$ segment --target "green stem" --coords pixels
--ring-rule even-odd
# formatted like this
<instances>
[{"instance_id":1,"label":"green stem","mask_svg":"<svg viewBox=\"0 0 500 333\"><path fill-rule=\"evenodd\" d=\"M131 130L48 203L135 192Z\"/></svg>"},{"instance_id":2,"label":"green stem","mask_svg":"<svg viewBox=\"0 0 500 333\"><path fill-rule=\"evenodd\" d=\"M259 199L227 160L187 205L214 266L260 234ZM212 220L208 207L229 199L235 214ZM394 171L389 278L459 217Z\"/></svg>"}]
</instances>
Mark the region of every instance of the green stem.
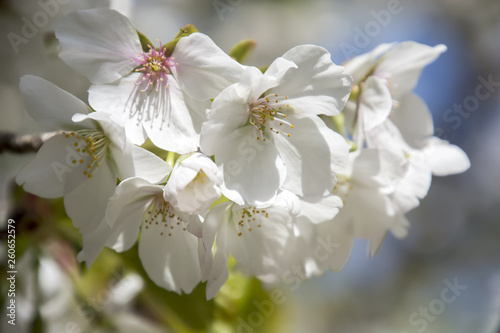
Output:
<instances>
[{"instance_id":1,"label":"green stem","mask_svg":"<svg viewBox=\"0 0 500 333\"><path fill-rule=\"evenodd\" d=\"M166 161L169 165L173 167L178 156L177 155L175 152L169 151L167 156Z\"/></svg>"}]
</instances>

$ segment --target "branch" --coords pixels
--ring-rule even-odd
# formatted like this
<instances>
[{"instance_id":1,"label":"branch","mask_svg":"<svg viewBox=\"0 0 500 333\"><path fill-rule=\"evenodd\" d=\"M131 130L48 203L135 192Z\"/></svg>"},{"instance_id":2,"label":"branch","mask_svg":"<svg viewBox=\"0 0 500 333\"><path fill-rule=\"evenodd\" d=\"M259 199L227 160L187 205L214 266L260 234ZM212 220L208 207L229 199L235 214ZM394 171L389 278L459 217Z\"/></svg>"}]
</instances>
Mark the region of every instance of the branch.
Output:
<instances>
[{"instance_id":1,"label":"branch","mask_svg":"<svg viewBox=\"0 0 500 333\"><path fill-rule=\"evenodd\" d=\"M63 133L60 131L53 131L55 132L39 133L24 135L19 135L14 133L8 132L0 132L0 153L8 152L19 153L26 153L37 152L40 148L47 140L56 135Z\"/></svg>"}]
</instances>

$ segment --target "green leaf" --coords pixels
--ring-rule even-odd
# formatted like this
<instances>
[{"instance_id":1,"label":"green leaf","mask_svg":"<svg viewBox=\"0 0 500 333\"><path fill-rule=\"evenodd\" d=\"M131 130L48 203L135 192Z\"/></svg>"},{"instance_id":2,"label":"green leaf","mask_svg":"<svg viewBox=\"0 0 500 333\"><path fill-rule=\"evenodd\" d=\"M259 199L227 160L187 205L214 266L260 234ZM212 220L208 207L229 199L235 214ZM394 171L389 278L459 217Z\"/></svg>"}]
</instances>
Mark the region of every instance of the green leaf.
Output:
<instances>
[{"instance_id":1,"label":"green leaf","mask_svg":"<svg viewBox=\"0 0 500 333\"><path fill-rule=\"evenodd\" d=\"M153 44L144 34L137 30L137 32L141 45L142 48L144 52L149 52L149 46L153 46Z\"/></svg>"},{"instance_id":2,"label":"green leaf","mask_svg":"<svg viewBox=\"0 0 500 333\"><path fill-rule=\"evenodd\" d=\"M172 54L178 41L183 37L189 36L189 35L198 31L194 25L190 24L189 24L181 28L180 29L180 30L173 40L164 45L163 47L165 50L165 55L169 58Z\"/></svg>"},{"instance_id":3,"label":"green leaf","mask_svg":"<svg viewBox=\"0 0 500 333\"><path fill-rule=\"evenodd\" d=\"M231 50L229 54L230 56L240 63L243 63L250 54L254 49L256 45L256 41L253 39L246 39L237 43Z\"/></svg>"}]
</instances>

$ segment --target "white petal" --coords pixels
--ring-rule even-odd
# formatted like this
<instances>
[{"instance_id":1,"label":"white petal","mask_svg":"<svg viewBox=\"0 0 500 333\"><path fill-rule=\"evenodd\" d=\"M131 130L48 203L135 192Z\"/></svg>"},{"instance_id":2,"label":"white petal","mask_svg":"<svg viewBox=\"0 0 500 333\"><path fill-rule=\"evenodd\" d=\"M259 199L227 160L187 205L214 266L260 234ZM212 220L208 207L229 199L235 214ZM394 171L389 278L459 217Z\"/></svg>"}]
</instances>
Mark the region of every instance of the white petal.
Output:
<instances>
[{"instance_id":1,"label":"white petal","mask_svg":"<svg viewBox=\"0 0 500 333\"><path fill-rule=\"evenodd\" d=\"M231 201L239 205L244 205L245 203L245 201L241 195L237 190L234 190L227 188L225 184L223 183L220 188L223 195Z\"/></svg>"},{"instance_id":2,"label":"white petal","mask_svg":"<svg viewBox=\"0 0 500 333\"><path fill-rule=\"evenodd\" d=\"M267 69L264 74L267 76L273 77L280 81L282 80L283 76L287 73L290 68L297 68L297 65L292 61L286 59L282 57L277 57L271 64Z\"/></svg>"},{"instance_id":3,"label":"white petal","mask_svg":"<svg viewBox=\"0 0 500 333\"><path fill-rule=\"evenodd\" d=\"M354 235L351 226L347 224L338 223L337 219L339 215L337 215L333 220L315 225L315 236L313 246L311 250L313 257L319 266L334 271L341 271L349 258L354 241Z\"/></svg>"},{"instance_id":4,"label":"white petal","mask_svg":"<svg viewBox=\"0 0 500 333\"><path fill-rule=\"evenodd\" d=\"M184 167L190 168L193 170L197 171L201 169L212 182L219 185L222 183L222 176L219 169L215 163L208 157L200 153L195 152L191 155L180 163Z\"/></svg>"},{"instance_id":5,"label":"white petal","mask_svg":"<svg viewBox=\"0 0 500 333\"><path fill-rule=\"evenodd\" d=\"M118 252L123 252L129 250L135 243L138 237L141 223L143 222L144 216L147 208L150 203L151 197L140 197L138 196L136 200L128 205L124 205L118 215L116 221L112 227L111 227L107 221L103 222L112 230L106 238L104 245ZM117 205L113 205L113 209L118 209ZM109 215L109 207L108 208L105 215Z\"/></svg>"},{"instance_id":6,"label":"white petal","mask_svg":"<svg viewBox=\"0 0 500 333\"><path fill-rule=\"evenodd\" d=\"M372 76L367 78L363 87L360 103L358 110L359 114L363 117L363 123L365 130L370 130L379 125L387 119L392 108L392 98L390 92L385 83L382 79Z\"/></svg>"},{"instance_id":7,"label":"white petal","mask_svg":"<svg viewBox=\"0 0 500 333\"><path fill-rule=\"evenodd\" d=\"M398 175L400 163L402 163L403 157L397 157L389 151L376 149L377 148L366 148L350 153L350 163L352 164L351 171L352 169L350 182L354 185L373 188L389 186L395 177L399 181Z\"/></svg>"},{"instance_id":8,"label":"white petal","mask_svg":"<svg viewBox=\"0 0 500 333\"><path fill-rule=\"evenodd\" d=\"M166 289L180 294L181 292L190 293L201 280L201 270L198 255L198 238L181 227L176 225L173 229L167 228L161 223L154 223L144 224L141 230L141 237L139 241L139 256L143 266L149 277L158 285ZM170 224L175 224L171 220Z\"/></svg>"},{"instance_id":9,"label":"white petal","mask_svg":"<svg viewBox=\"0 0 500 333\"><path fill-rule=\"evenodd\" d=\"M415 86L420 76L421 72L424 67L432 62L442 53L446 51L446 46L440 45L432 47L414 42L405 42L397 45L386 53L375 70L374 75L384 74L388 73L392 76L391 81L391 91L394 98L398 101L402 95L411 91Z\"/></svg>"},{"instance_id":10,"label":"white petal","mask_svg":"<svg viewBox=\"0 0 500 333\"><path fill-rule=\"evenodd\" d=\"M391 226L391 222L394 215L394 211L393 206L388 196L380 192L378 188L366 188L354 185L354 188L349 192L349 196L345 198L345 205L336 218L339 223L351 219L352 228L355 236L360 238L377 240L389 230Z\"/></svg>"},{"instance_id":11,"label":"white petal","mask_svg":"<svg viewBox=\"0 0 500 333\"><path fill-rule=\"evenodd\" d=\"M189 105L197 104L196 110L190 110L186 104L187 97L183 94L174 78L169 75L168 87L157 92L153 89L142 93L134 84L141 75L136 73L128 76L114 84L98 86L92 86L89 91L89 101L96 109L112 114L121 120L125 127L127 136L133 143L139 145L143 144L147 134L153 143L160 148L182 154L197 150L200 129L204 114L197 108L203 108L204 103L200 104L190 100ZM109 98L110 94L115 98Z\"/></svg>"},{"instance_id":12,"label":"white petal","mask_svg":"<svg viewBox=\"0 0 500 333\"><path fill-rule=\"evenodd\" d=\"M373 50L367 53L348 60L343 64L345 67L345 71L353 76L354 81L357 85L361 80L365 78L367 74L373 70L379 59L381 55L385 53L395 45L393 42L389 44L382 44L378 46Z\"/></svg>"},{"instance_id":13,"label":"white petal","mask_svg":"<svg viewBox=\"0 0 500 333\"><path fill-rule=\"evenodd\" d=\"M222 139L246 123L249 117L249 107L248 103L249 97L249 91L245 91L244 87L239 84L235 84L226 89L213 101L212 108L209 114L208 120L203 124L201 133L200 144L202 152L208 155L213 155L222 141Z\"/></svg>"},{"instance_id":14,"label":"white petal","mask_svg":"<svg viewBox=\"0 0 500 333\"><path fill-rule=\"evenodd\" d=\"M82 234L82 250L78 253L77 258L79 262L86 261L86 267L89 268L98 256L104 247L107 239L111 232L111 227L104 221L102 221L97 228L88 233Z\"/></svg>"},{"instance_id":15,"label":"white petal","mask_svg":"<svg viewBox=\"0 0 500 333\"><path fill-rule=\"evenodd\" d=\"M470 168L470 161L468 157L462 149L455 145L450 144L447 142L436 138L432 138L424 149L424 153L427 157L427 162L434 176L444 176L456 174L464 172Z\"/></svg>"},{"instance_id":16,"label":"white petal","mask_svg":"<svg viewBox=\"0 0 500 333\"><path fill-rule=\"evenodd\" d=\"M226 239L228 252L238 261L239 267L244 273L252 275L263 275L271 273L278 273L287 269L294 260L294 255L287 251L294 246L295 239L293 231L292 216L288 210L278 206L273 206L265 209L265 213L257 209L261 213L253 213L253 209L248 209L249 215L244 213L240 210L233 211L224 234L218 234L218 237L223 237ZM237 224L243 219L243 227Z\"/></svg>"},{"instance_id":17,"label":"white petal","mask_svg":"<svg viewBox=\"0 0 500 333\"><path fill-rule=\"evenodd\" d=\"M409 169L400 182L397 187L396 190L392 196L395 204L398 206L398 212L405 213L419 205L419 200L426 196L431 184L432 174L430 170L424 162L420 164L412 165L411 164Z\"/></svg>"},{"instance_id":18,"label":"white petal","mask_svg":"<svg viewBox=\"0 0 500 333\"><path fill-rule=\"evenodd\" d=\"M112 324L118 332L125 333L160 333L164 331L162 327L155 324L149 320L139 316L132 314L126 310L122 312L113 313L112 318ZM128 4L125 2L119 2L119 4ZM126 283L131 283L128 279ZM116 295L113 292L112 290L112 295ZM126 278L129 279L129 277Z\"/></svg>"},{"instance_id":19,"label":"white petal","mask_svg":"<svg viewBox=\"0 0 500 333\"><path fill-rule=\"evenodd\" d=\"M176 198L174 207L180 211L192 214L201 214L206 212L216 200L220 198L221 192L218 187L216 187L208 180L202 184L198 184L193 190L186 189L178 193Z\"/></svg>"},{"instance_id":20,"label":"white petal","mask_svg":"<svg viewBox=\"0 0 500 333\"><path fill-rule=\"evenodd\" d=\"M68 153L66 149L67 147L71 148L65 135L56 135L45 142L37 153L34 159L21 170L17 176L16 180L17 184L21 185L25 191L45 198L56 198L64 196L64 186L67 177L71 177L71 174L75 172L74 167L70 159L67 158Z\"/></svg>"},{"instance_id":21,"label":"white petal","mask_svg":"<svg viewBox=\"0 0 500 333\"><path fill-rule=\"evenodd\" d=\"M199 114L191 113L187 107L185 101L185 96L175 80L169 80L169 86L167 90L159 93L164 95L160 97L158 106L161 115L159 117L150 117L146 118L143 124L145 130L152 142L160 148L181 154L196 151L199 143L199 135L201 128L195 128L195 122L201 125L201 121L195 120L194 117ZM154 106L150 106L149 112L155 112Z\"/></svg>"},{"instance_id":22,"label":"white petal","mask_svg":"<svg viewBox=\"0 0 500 333\"><path fill-rule=\"evenodd\" d=\"M92 107L98 111L110 114L113 119L117 119L125 128L127 138L135 144L139 145L143 144L147 137L145 132L141 123L141 114L136 110L132 111L132 95L134 91L134 82L137 81L140 75L137 73L126 77L115 83L107 85L92 85L89 89L89 102Z\"/></svg>"},{"instance_id":23,"label":"white petal","mask_svg":"<svg viewBox=\"0 0 500 333\"><path fill-rule=\"evenodd\" d=\"M206 296L207 300L214 298L218 293L221 287L222 287L229 277L229 270L227 264L228 258L225 253L221 251L217 251L214 258L212 266L212 272L207 279ZM218 241L218 248L220 248L224 245L220 244L224 241Z\"/></svg>"},{"instance_id":24,"label":"white petal","mask_svg":"<svg viewBox=\"0 0 500 333\"><path fill-rule=\"evenodd\" d=\"M72 118L73 122L83 123L87 120L88 122L93 120L99 124L101 129L104 134L111 142L111 146L116 146L119 150L124 150L126 145L126 137L124 129L117 121L113 119L111 115L103 112L93 112L87 115L81 114L75 114Z\"/></svg>"},{"instance_id":25,"label":"white petal","mask_svg":"<svg viewBox=\"0 0 500 333\"><path fill-rule=\"evenodd\" d=\"M71 176L73 179L65 184L64 204L67 215L71 218L74 226L80 229L81 234L87 233L98 227L99 223L103 220L109 198L113 195L116 185L116 176L109 163L103 162L95 171L90 179L82 175L78 172ZM79 183L77 186L73 183Z\"/></svg>"},{"instance_id":26,"label":"white petal","mask_svg":"<svg viewBox=\"0 0 500 333\"><path fill-rule=\"evenodd\" d=\"M116 164L118 178L122 180L133 177L140 177L152 183L159 183L165 180L172 169L170 165L154 154L129 142L128 143L127 148L123 151L111 148L112 157Z\"/></svg>"},{"instance_id":27,"label":"white petal","mask_svg":"<svg viewBox=\"0 0 500 333\"><path fill-rule=\"evenodd\" d=\"M276 148L269 140L265 142L256 140L253 126L245 126L226 136L219 146L215 153L216 163L223 166L224 182L227 188L238 191L247 202L253 204L266 202L274 199L278 189L283 183L285 175L285 168Z\"/></svg>"},{"instance_id":28,"label":"white petal","mask_svg":"<svg viewBox=\"0 0 500 333\"><path fill-rule=\"evenodd\" d=\"M180 161L178 161L173 170L165 187L164 196L166 201L169 201L176 209L189 214L206 212L213 202L219 198L221 194L219 186L212 182L211 178L199 175L200 170L209 169L215 169L208 173L218 182L218 184L222 183L222 177L216 165L207 157L199 153L194 154ZM216 172L217 176L213 173Z\"/></svg>"},{"instance_id":29,"label":"white petal","mask_svg":"<svg viewBox=\"0 0 500 333\"><path fill-rule=\"evenodd\" d=\"M301 201L298 196L289 191L285 190L280 190L278 194L274 203L274 205L283 207L289 210L292 215L296 216L300 214L301 212ZM264 208L268 206L269 205L264 205L260 208Z\"/></svg>"},{"instance_id":30,"label":"white petal","mask_svg":"<svg viewBox=\"0 0 500 333\"><path fill-rule=\"evenodd\" d=\"M278 86L271 90L281 96L287 96L290 98L289 103L296 109L306 113L315 114L337 115L341 112L350 94L352 83L352 78L343 72L343 67L333 64L330 54L327 50L318 46L310 45L300 45L286 52L282 57L294 62L298 67L288 70Z\"/></svg>"},{"instance_id":31,"label":"white petal","mask_svg":"<svg viewBox=\"0 0 500 333\"><path fill-rule=\"evenodd\" d=\"M56 36L60 42L62 50L59 56L69 65L87 77L96 84L110 83L131 72L136 65L130 59L136 59L138 55L142 53L141 45L136 31L127 18L114 10L106 9L91 9L72 12L60 20L59 24L56 28Z\"/></svg>"},{"instance_id":32,"label":"white petal","mask_svg":"<svg viewBox=\"0 0 500 333\"><path fill-rule=\"evenodd\" d=\"M225 227L228 217L231 212L232 202L227 202L214 206L207 215L203 223L201 253L203 256L202 274L203 280L207 281L206 295L207 299L211 299L217 295L220 289L227 279L229 275L227 264L228 256L226 245L226 241L224 237L217 237L217 250L214 256L214 244L216 235L218 231Z\"/></svg>"},{"instance_id":33,"label":"white petal","mask_svg":"<svg viewBox=\"0 0 500 333\"><path fill-rule=\"evenodd\" d=\"M201 33L194 33L186 37L181 38L177 44L172 55L173 58L177 64L171 68L173 75L178 81L181 89L193 98L201 100L207 100L215 97L224 89L230 85L239 81L245 67L241 65L222 51L209 37Z\"/></svg>"},{"instance_id":34,"label":"white petal","mask_svg":"<svg viewBox=\"0 0 500 333\"><path fill-rule=\"evenodd\" d=\"M317 197L307 197L301 199L301 211L297 218L299 221L312 223L317 224L325 222L331 220L334 216L338 214L339 210L343 205L342 200L338 196L334 195L327 195L329 196Z\"/></svg>"},{"instance_id":35,"label":"white petal","mask_svg":"<svg viewBox=\"0 0 500 333\"><path fill-rule=\"evenodd\" d=\"M141 178L130 178L122 182L116 187L115 192L109 200L105 215L106 221L110 226L113 226L120 221L120 217L127 206L132 205L137 202L144 204L151 201L154 196L161 195L163 190L162 187L153 184Z\"/></svg>"},{"instance_id":36,"label":"white petal","mask_svg":"<svg viewBox=\"0 0 500 333\"><path fill-rule=\"evenodd\" d=\"M178 163L174 168L165 187L165 199L168 201L172 201L176 202L178 193L186 188L193 180L198 174L199 170L195 170L190 168L181 167Z\"/></svg>"},{"instance_id":37,"label":"white petal","mask_svg":"<svg viewBox=\"0 0 500 333\"><path fill-rule=\"evenodd\" d=\"M21 78L20 83L20 87L28 113L32 117L40 123L55 129L75 130L90 124L86 123L77 125L71 119L74 114L79 113L86 114L90 112L90 108L84 103L76 97L45 80L36 76L26 75Z\"/></svg>"},{"instance_id":38,"label":"white petal","mask_svg":"<svg viewBox=\"0 0 500 333\"><path fill-rule=\"evenodd\" d=\"M279 135L275 135L275 142L281 156L285 164L287 172L287 177L284 184L284 188L289 190L294 193L303 196L310 196L325 195L331 192L335 184L335 173L345 168L348 162L348 146L344 139L338 134L326 127L320 118L315 116L307 116L289 115L286 120L295 126L291 131L291 137Z\"/></svg>"},{"instance_id":39,"label":"white petal","mask_svg":"<svg viewBox=\"0 0 500 333\"><path fill-rule=\"evenodd\" d=\"M395 108L391 114L390 119L397 127L408 144L414 147L425 139L432 135L434 131L432 115L424 101L417 95L413 93L409 93L404 95L400 101L399 107Z\"/></svg>"}]
</instances>

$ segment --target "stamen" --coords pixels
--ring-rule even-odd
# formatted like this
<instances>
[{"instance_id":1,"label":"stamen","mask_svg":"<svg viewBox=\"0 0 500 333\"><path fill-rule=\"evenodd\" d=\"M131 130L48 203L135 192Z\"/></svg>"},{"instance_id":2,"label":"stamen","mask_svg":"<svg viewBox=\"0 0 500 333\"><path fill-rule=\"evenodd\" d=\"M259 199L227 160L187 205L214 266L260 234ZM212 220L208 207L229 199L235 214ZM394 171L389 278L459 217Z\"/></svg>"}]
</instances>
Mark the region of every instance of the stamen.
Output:
<instances>
[{"instance_id":1,"label":"stamen","mask_svg":"<svg viewBox=\"0 0 500 333\"><path fill-rule=\"evenodd\" d=\"M273 94L261 98L255 102L250 104L250 112L249 123L257 130L256 137L257 140L261 140L262 135L262 141L266 141L265 137L269 135L270 131L276 134L281 134L290 138L291 134L285 131L276 129L276 127L285 125L290 127L290 129L294 128L294 125L284 119L288 116L282 111L285 106L289 108L289 104L281 103L288 98L288 96L282 97L278 96L278 94Z\"/></svg>"},{"instance_id":2,"label":"stamen","mask_svg":"<svg viewBox=\"0 0 500 333\"><path fill-rule=\"evenodd\" d=\"M232 218L237 234L239 237L243 235L243 232L252 232L254 227L252 225L257 224L257 228L261 228L265 219L269 218L269 214L264 210L260 210L255 207L250 207L248 208L244 208L240 210L233 212Z\"/></svg>"},{"instance_id":3,"label":"stamen","mask_svg":"<svg viewBox=\"0 0 500 333\"><path fill-rule=\"evenodd\" d=\"M183 231L187 231L187 223L183 221L180 217L178 217L174 209L169 202L167 202L164 200L162 195L158 195L152 199L150 203L146 209L143 219L143 226L147 229L151 225L160 225L170 231L167 236L171 236L174 231L176 225ZM160 235L164 235L164 232L160 232Z\"/></svg>"},{"instance_id":4,"label":"stamen","mask_svg":"<svg viewBox=\"0 0 500 333\"><path fill-rule=\"evenodd\" d=\"M101 164L97 163L106 157L107 151L107 147L109 140L101 131L92 129L83 129L76 132L66 133L64 137L68 138L73 137L73 147L79 147L75 150L83 157L77 160L72 160L72 164L83 164L87 161L86 169L82 173L89 178L91 178L96 169Z\"/></svg>"},{"instance_id":5,"label":"stamen","mask_svg":"<svg viewBox=\"0 0 500 333\"><path fill-rule=\"evenodd\" d=\"M138 66L134 71L142 74L134 84L142 86L140 92L145 92L152 88L158 92L160 88L168 88L168 76L171 72L170 68L176 65L173 58L165 56L165 50L160 42L160 47L156 50L153 46L149 45L149 51L138 56L136 60L138 62Z\"/></svg>"}]
</instances>

